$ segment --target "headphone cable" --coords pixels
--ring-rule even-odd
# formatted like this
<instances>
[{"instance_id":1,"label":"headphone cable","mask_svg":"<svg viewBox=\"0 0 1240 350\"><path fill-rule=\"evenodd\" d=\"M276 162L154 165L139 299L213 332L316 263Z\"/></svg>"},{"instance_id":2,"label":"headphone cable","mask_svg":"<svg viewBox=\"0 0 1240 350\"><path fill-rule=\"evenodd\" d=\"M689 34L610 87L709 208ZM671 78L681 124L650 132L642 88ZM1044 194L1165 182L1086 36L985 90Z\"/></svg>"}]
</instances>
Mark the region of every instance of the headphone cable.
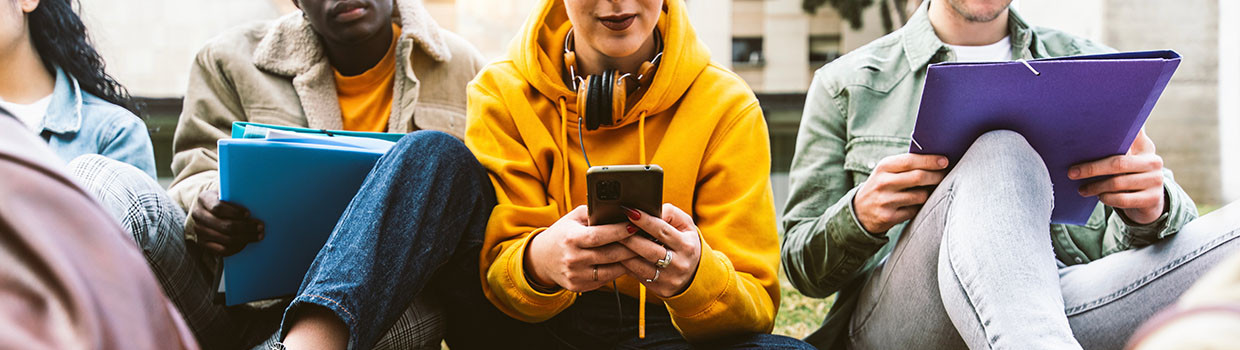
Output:
<instances>
[{"instance_id":1,"label":"headphone cable","mask_svg":"<svg viewBox=\"0 0 1240 350\"><path fill-rule=\"evenodd\" d=\"M622 329L624 324L623 311L623 306L621 300L620 293L616 282L614 279L611 284L613 289L614 295L616 299L617 311L617 321L618 329ZM588 156L584 143L584 139L582 129L582 118L579 114L578 121L578 126L579 144L584 158L587 164L587 167L591 167L591 163ZM619 342L619 338L615 341Z\"/></svg>"},{"instance_id":2,"label":"headphone cable","mask_svg":"<svg viewBox=\"0 0 1240 350\"><path fill-rule=\"evenodd\" d=\"M582 124L583 124L581 115L582 111L578 111L579 116L578 119L578 124L579 144L584 158L587 164L588 168L592 167L584 144L584 138L582 132Z\"/></svg>"}]
</instances>

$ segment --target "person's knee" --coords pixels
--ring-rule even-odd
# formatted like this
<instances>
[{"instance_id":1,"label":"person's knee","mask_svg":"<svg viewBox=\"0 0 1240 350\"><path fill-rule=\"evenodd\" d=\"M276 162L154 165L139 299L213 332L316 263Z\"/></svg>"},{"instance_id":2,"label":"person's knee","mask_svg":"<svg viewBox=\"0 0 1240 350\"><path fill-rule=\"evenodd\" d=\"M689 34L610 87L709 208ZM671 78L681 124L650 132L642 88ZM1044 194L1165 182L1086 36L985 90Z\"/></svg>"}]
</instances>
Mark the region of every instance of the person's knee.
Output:
<instances>
[{"instance_id":1,"label":"person's knee","mask_svg":"<svg viewBox=\"0 0 1240 350\"><path fill-rule=\"evenodd\" d=\"M1008 130L994 130L986 133L977 138L956 166L953 172L970 173L966 177L985 182L988 188L1021 188L1031 193L1039 193L1051 194L1051 185L1048 169L1040 156L1021 134Z\"/></svg>"},{"instance_id":2,"label":"person's knee","mask_svg":"<svg viewBox=\"0 0 1240 350\"><path fill-rule=\"evenodd\" d=\"M168 227L178 228L184 220L184 213L168 198L161 187L143 171L131 165L96 154L87 154L75 158L67 164L70 174L86 192L90 194L126 231L132 234L135 241L144 251L155 249L156 243L166 240L160 235L175 234Z\"/></svg>"},{"instance_id":3,"label":"person's knee","mask_svg":"<svg viewBox=\"0 0 1240 350\"><path fill-rule=\"evenodd\" d=\"M381 160L376 169L389 177L420 178L445 188L467 188L480 189L487 194L490 186L486 171L462 141L446 133L435 131L418 131L404 135Z\"/></svg>"},{"instance_id":4,"label":"person's knee","mask_svg":"<svg viewBox=\"0 0 1240 350\"><path fill-rule=\"evenodd\" d=\"M74 158L68 162L70 170L84 169L102 164L107 164L116 161L98 154L85 154Z\"/></svg>"},{"instance_id":5,"label":"person's knee","mask_svg":"<svg viewBox=\"0 0 1240 350\"><path fill-rule=\"evenodd\" d=\"M94 185L98 186L107 183L114 174L119 174L123 175L129 172L124 163L96 154L85 154L74 158L67 163L67 168L70 175L82 185L86 186L90 185Z\"/></svg>"},{"instance_id":6,"label":"person's knee","mask_svg":"<svg viewBox=\"0 0 1240 350\"><path fill-rule=\"evenodd\" d=\"M456 143L462 143L458 139L444 132L429 130L421 130L408 133L401 137L394 148L415 150L443 144Z\"/></svg>"},{"instance_id":7,"label":"person's knee","mask_svg":"<svg viewBox=\"0 0 1240 350\"><path fill-rule=\"evenodd\" d=\"M117 186L123 186L134 191L162 191L161 187L143 171L132 165L96 154L85 154L72 159L68 164L68 169L72 177L79 181L81 185L98 187Z\"/></svg>"},{"instance_id":8,"label":"person's knee","mask_svg":"<svg viewBox=\"0 0 1240 350\"><path fill-rule=\"evenodd\" d=\"M103 205L109 209L126 208L135 205L145 205L139 198L158 192L163 192L163 189L141 170L129 164L118 161L96 154L87 154L75 158L68 163L68 169L70 174L86 191L92 195Z\"/></svg>"},{"instance_id":9,"label":"person's knee","mask_svg":"<svg viewBox=\"0 0 1240 350\"><path fill-rule=\"evenodd\" d=\"M436 163L449 162L441 165L455 165L453 161L462 158L474 159L472 154L462 141L448 134L437 131L417 131L404 135L393 147L389 154L394 154L406 162L426 163L431 162Z\"/></svg>"},{"instance_id":10,"label":"person's knee","mask_svg":"<svg viewBox=\"0 0 1240 350\"><path fill-rule=\"evenodd\" d=\"M463 176L482 174L482 168L475 157L462 141L448 134L437 131L416 131L403 137L395 147L399 147L403 158L407 162L414 162L432 166L433 169Z\"/></svg>"},{"instance_id":11,"label":"person's knee","mask_svg":"<svg viewBox=\"0 0 1240 350\"><path fill-rule=\"evenodd\" d=\"M1013 164L1031 166L1043 163L1037 153L1022 135L1010 130L993 130L978 137L971 146L967 153L980 157L1008 160Z\"/></svg>"}]
</instances>

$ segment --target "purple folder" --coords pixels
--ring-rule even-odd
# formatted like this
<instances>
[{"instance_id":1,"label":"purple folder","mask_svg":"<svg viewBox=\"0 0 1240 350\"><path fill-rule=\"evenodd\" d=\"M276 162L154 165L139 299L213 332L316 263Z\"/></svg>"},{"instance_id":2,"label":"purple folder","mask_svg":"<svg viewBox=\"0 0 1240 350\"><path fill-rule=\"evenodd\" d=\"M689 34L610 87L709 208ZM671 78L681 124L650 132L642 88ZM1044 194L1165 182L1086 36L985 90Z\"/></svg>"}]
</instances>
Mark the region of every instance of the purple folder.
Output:
<instances>
[{"instance_id":1,"label":"purple folder","mask_svg":"<svg viewBox=\"0 0 1240 350\"><path fill-rule=\"evenodd\" d=\"M1149 51L987 63L940 63L929 66L910 149L912 153L946 155L953 166L982 133L1005 128L1020 133L1043 158L1053 184L1054 204L1051 222L1080 225L1087 222L1098 201L1097 197L1083 197L1077 193L1080 186L1096 179L1071 180L1066 176L1071 165L1126 153L1180 62L1180 56L1173 51Z\"/></svg>"}]
</instances>

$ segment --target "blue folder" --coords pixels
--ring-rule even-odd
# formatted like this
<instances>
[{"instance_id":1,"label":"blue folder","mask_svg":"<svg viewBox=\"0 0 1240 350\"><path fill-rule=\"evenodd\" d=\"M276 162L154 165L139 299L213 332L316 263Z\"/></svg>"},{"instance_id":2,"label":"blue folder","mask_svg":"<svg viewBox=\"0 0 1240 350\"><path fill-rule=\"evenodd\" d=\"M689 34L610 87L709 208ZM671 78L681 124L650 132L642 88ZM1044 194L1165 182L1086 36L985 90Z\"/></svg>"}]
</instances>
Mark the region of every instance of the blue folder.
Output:
<instances>
[{"instance_id":1,"label":"blue folder","mask_svg":"<svg viewBox=\"0 0 1240 350\"><path fill-rule=\"evenodd\" d=\"M306 272L348 205L377 161L402 134L342 132L293 128L247 123L234 123L233 138L218 141L220 169L220 200L239 204L249 209L253 217L265 223L265 237L263 241L252 243L236 254L225 258L220 288L224 293L225 304L230 305L291 295L296 293Z\"/></svg>"},{"instance_id":2,"label":"blue folder","mask_svg":"<svg viewBox=\"0 0 1240 350\"><path fill-rule=\"evenodd\" d=\"M1047 167L1053 185L1054 201L1051 222L1080 225L1087 222L1098 202L1097 197L1082 197L1078 192L1079 186L1099 179L1070 180L1067 175L1070 166L1127 152L1180 62L1180 56L1172 51L1149 51L1053 58L1021 61L970 63L960 62L933 64L928 69L910 149L913 153L946 155L954 166L977 137L988 131L1003 129L1019 132L1039 154Z\"/></svg>"},{"instance_id":3,"label":"blue folder","mask_svg":"<svg viewBox=\"0 0 1240 350\"><path fill-rule=\"evenodd\" d=\"M305 128L266 124L247 122L233 122L231 130L231 137L235 139L246 138L266 138L267 134L270 130L284 131L310 135L339 136L346 136L377 139L396 142L406 134L394 133L368 132L316 129Z\"/></svg>"}]
</instances>

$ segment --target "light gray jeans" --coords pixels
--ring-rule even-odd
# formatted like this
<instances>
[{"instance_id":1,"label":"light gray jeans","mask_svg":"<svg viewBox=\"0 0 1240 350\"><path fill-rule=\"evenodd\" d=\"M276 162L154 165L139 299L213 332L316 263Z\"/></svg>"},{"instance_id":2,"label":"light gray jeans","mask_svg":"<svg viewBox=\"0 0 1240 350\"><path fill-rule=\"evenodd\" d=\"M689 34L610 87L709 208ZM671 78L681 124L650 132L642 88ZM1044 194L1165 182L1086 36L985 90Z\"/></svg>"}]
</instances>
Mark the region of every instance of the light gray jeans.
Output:
<instances>
[{"instance_id":1,"label":"light gray jeans","mask_svg":"<svg viewBox=\"0 0 1240 350\"><path fill-rule=\"evenodd\" d=\"M1048 229L1053 202L1051 186L1045 165L1023 137L1011 131L993 131L980 137L930 197L889 256L864 285L850 328L850 347L860 349L942 348L1001 349L1120 349L1140 323L1175 300L1200 275L1237 248L1240 225L1233 219L1224 228L1189 224L1175 236L1143 248L1116 253L1090 263L1065 267L1055 259Z\"/></svg>"}]
</instances>

